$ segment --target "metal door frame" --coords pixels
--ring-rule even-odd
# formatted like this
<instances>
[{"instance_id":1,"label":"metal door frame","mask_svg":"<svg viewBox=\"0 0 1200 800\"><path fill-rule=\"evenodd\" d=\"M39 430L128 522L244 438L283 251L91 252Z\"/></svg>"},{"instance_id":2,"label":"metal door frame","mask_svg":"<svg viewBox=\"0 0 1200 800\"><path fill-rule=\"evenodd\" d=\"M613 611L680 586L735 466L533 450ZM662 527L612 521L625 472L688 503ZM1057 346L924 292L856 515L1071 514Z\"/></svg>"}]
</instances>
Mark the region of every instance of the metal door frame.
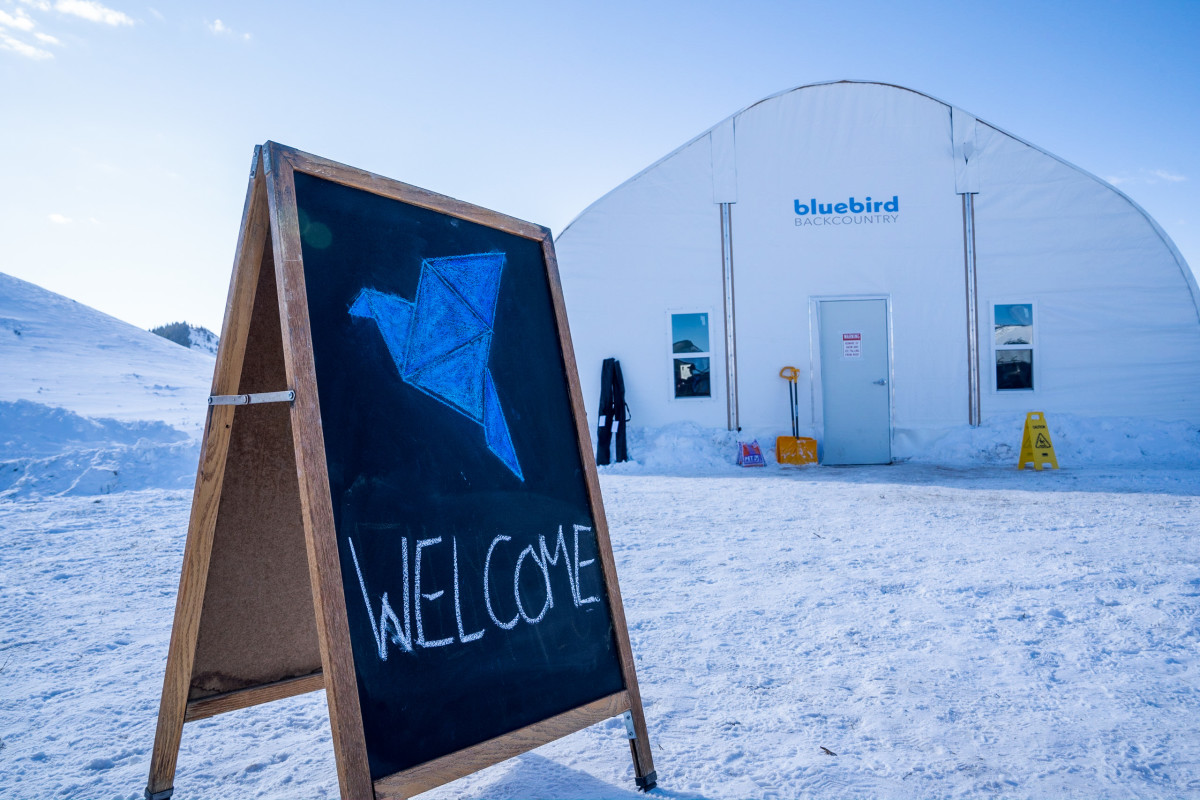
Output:
<instances>
[{"instance_id":1,"label":"metal door frame","mask_svg":"<svg viewBox=\"0 0 1200 800\"><path fill-rule=\"evenodd\" d=\"M826 302L881 300L885 302L887 341L887 371L889 408L888 423L889 458L895 462L895 422L895 396L894 339L892 297L888 294L848 294L844 295L820 295L808 297L810 360L809 365L812 417L812 427L818 434L823 455L825 439L823 411L823 380L821 358L820 304Z\"/></svg>"}]
</instances>

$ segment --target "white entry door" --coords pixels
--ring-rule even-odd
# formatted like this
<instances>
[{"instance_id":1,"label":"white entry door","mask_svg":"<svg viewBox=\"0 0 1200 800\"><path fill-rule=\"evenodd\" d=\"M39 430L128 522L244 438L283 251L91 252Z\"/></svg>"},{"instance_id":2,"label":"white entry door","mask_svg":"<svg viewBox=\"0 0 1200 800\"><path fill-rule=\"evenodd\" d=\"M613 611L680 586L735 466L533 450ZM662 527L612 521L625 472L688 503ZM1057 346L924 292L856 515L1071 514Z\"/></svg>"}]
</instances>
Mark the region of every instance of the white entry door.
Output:
<instances>
[{"instance_id":1,"label":"white entry door","mask_svg":"<svg viewBox=\"0 0 1200 800\"><path fill-rule=\"evenodd\" d=\"M890 404L887 301L883 299L820 301L818 305L821 349L821 374L824 428L824 454L822 462L826 464L885 464L891 462Z\"/></svg>"}]
</instances>

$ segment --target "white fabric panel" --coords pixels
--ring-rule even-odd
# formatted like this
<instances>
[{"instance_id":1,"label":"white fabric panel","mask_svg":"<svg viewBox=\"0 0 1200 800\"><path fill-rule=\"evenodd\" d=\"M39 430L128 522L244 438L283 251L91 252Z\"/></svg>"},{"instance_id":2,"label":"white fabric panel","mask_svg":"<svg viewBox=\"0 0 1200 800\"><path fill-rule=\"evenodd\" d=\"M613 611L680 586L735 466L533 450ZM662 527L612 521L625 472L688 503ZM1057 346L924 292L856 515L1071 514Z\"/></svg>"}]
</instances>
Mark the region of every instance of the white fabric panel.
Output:
<instances>
[{"instance_id":1,"label":"white fabric panel","mask_svg":"<svg viewBox=\"0 0 1200 800\"><path fill-rule=\"evenodd\" d=\"M708 137L702 137L601 199L557 238L556 249L585 405L592 428L596 423L601 363L606 356L620 359L634 424L658 426L685 419L709 427L724 428L727 424L720 226L720 206L712 203L711 155ZM705 312L709 314L711 358L711 399L674 399L669 312Z\"/></svg>"},{"instance_id":2,"label":"white fabric panel","mask_svg":"<svg viewBox=\"0 0 1200 800\"><path fill-rule=\"evenodd\" d=\"M897 431L914 426L965 424L967 409L966 323L961 201L954 189L949 107L916 93L874 84L831 84L795 91L753 107L738 117L739 204L733 208L740 399L743 425L788 428L788 393L777 371L787 363L803 369L801 420L821 431L819 376L813 373L809 298L876 294L892 298L894 424ZM845 225L797 226L794 201L863 201L868 194L876 201L897 197L899 210L893 220Z\"/></svg>"},{"instance_id":3,"label":"white fabric panel","mask_svg":"<svg viewBox=\"0 0 1200 800\"><path fill-rule=\"evenodd\" d=\"M978 146L976 137L977 121L975 117L957 108L952 108L952 122L954 149L956 193L979 193L978 171L976 161Z\"/></svg>"},{"instance_id":4,"label":"white fabric panel","mask_svg":"<svg viewBox=\"0 0 1200 800\"><path fill-rule=\"evenodd\" d=\"M737 203L737 184L734 118L729 118L716 126L710 132L713 196L713 203Z\"/></svg>"},{"instance_id":5,"label":"white fabric panel","mask_svg":"<svg viewBox=\"0 0 1200 800\"><path fill-rule=\"evenodd\" d=\"M1121 416L1152 416L1167 419L1200 419L1200 333L1195 302L1177 262L1151 222L1125 198L1100 181L1006 135L981 124L987 143L979 168L989 190L976 198L984 416L1028 410ZM1035 390L1031 392L996 392L992 348L993 302L1035 302Z\"/></svg>"}]
</instances>

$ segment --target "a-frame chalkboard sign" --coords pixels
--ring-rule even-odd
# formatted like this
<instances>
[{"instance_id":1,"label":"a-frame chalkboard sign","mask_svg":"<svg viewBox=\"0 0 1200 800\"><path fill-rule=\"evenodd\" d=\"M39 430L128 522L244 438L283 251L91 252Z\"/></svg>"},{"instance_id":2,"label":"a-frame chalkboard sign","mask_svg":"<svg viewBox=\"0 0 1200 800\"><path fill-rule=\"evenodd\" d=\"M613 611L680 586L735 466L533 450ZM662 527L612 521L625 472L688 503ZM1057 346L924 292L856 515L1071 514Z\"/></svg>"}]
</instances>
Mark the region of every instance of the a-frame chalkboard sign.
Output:
<instances>
[{"instance_id":1,"label":"a-frame chalkboard sign","mask_svg":"<svg viewBox=\"0 0 1200 800\"><path fill-rule=\"evenodd\" d=\"M345 798L406 798L611 717L624 715L638 786L649 789L656 779L565 314L549 230L273 143L256 148L210 398L146 795L157 800L171 795L184 723L316 689L326 690L341 796Z\"/></svg>"}]
</instances>

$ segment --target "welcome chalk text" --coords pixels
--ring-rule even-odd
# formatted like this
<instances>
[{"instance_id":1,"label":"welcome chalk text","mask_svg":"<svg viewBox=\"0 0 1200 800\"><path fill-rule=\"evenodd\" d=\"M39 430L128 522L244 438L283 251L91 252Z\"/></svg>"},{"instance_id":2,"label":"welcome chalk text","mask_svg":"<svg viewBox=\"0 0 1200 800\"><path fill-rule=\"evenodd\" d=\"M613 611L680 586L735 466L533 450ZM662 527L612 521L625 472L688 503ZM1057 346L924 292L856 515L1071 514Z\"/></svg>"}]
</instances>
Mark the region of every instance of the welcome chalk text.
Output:
<instances>
[{"instance_id":1,"label":"welcome chalk text","mask_svg":"<svg viewBox=\"0 0 1200 800\"><path fill-rule=\"evenodd\" d=\"M376 615L352 538L348 539L350 552L380 660L387 661L392 646L410 654L418 648L431 648L476 641L486 635L487 627L468 632L464 627L463 610L464 602L478 601L480 593L488 616L497 628L509 631L519 624L538 625L555 606L551 577L552 567L565 572L574 608L601 602L597 595L582 596L580 571L595 564L595 559L580 559L580 533L591 533L590 526L573 525L573 548L569 546L561 524L550 548L544 535L538 535L536 541L518 550L511 536L500 534L492 539L485 555L481 591L471 598L460 584L458 537L449 537L449 558L452 564L452 598L457 634L431 640L426 637L426 623L430 614L439 618L445 614L445 590L427 591L429 586L422 583L422 565L431 558L446 559L446 543L442 536L415 540L412 550L412 567L410 576L410 541L408 536L401 537L400 577L402 584L400 614L395 611L387 591L380 596ZM544 597L532 598L522 595L521 578L522 570L539 570L544 586ZM505 597L492 597L492 573L495 569L512 574L512 602Z\"/></svg>"}]
</instances>

